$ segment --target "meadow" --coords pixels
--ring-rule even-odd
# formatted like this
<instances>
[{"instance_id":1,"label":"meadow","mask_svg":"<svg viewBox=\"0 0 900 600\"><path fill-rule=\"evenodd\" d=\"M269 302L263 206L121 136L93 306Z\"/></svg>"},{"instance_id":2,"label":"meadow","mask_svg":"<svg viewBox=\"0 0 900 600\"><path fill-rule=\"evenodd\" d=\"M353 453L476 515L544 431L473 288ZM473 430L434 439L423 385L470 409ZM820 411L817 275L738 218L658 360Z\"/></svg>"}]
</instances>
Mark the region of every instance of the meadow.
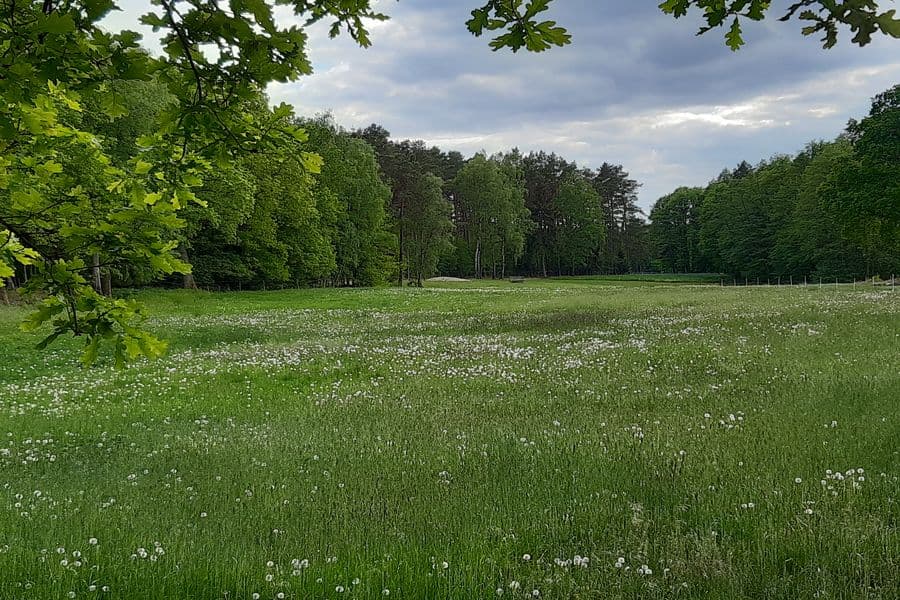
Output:
<instances>
[{"instance_id":1,"label":"meadow","mask_svg":"<svg viewBox=\"0 0 900 600\"><path fill-rule=\"evenodd\" d=\"M425 598L863 598L900 599L900 290L854 286L736 288L666 282L583 280L442 284L421 289L315 290L234 293L140 292L151 312L150 328L171 342L165 358L116 371L106 356L95 369L80 368L75 339L37 352L39 336L19 332L22 307L0 307L0 599L190 599Z\"/></svg>"}]
</instances>

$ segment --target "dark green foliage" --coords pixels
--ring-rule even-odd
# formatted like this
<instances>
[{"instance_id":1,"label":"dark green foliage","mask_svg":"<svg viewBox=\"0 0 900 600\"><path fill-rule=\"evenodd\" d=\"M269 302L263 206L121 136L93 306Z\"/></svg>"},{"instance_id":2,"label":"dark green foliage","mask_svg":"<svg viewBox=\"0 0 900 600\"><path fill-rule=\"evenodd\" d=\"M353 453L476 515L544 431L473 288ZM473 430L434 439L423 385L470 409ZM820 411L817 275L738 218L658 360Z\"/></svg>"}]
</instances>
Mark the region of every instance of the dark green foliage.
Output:
<instances>
[{"instance_id":1,"label":"dark green foliage","mask_svg":"<svg viewBox=\"0 0 900 600\"><path fill-rule=\"evenodd\" d=\"M509 161L502 162L502 157L488 159L484 154L477 154L459 172L453 182L454 217L457 233L456 253L458 257L457 265L467 274L480 278L487 272L492 277L505 277L507 266L514 266L523 253L526 235L531 227L530 215L524 203L524 187L517 166Z\"/></svg>"},{"instance_id":2,"label":"dark green foliage","mask_svg":"<svg viewBox=\"0 0 900 600\"><path fill-rule=\"evenodd\" d=\"M558 26L556 22L550 20L538 21L535 17L548 10L552 0L489 0L483 7L472 11L472 17L467 23L468 28L474 35L479 36L485 31L504 31L489 42L493 50L508 48L515 52L524 47L529 51L540 52L547 50L554 46L565 46L571 42L571 37L564 28Z\"/></svg>"},{"instance_id":3,"label":"dark green foliage","mask_svg":"<svg viewBox=\"0 0 900 600\"><path fill-rule=\"evenodd\" d=\"M700 252L700 213L704 197L704 190L695 188L679 188L674 192L658 200L651 212L651 236L654 246L655 265L659 270L676 273L695 273L708 271Z\"/></svg>"},{"instance_id":4,"label":"dark green foliage","mask_svg":"<svg viewBox=\"0 0 900 600\"><path fill-rule=\"evenodd\" d=\"M405 140L400 142L391 141L389 132L381 126L374 124L363 130L356 131L353 135L367 142L375 151L382 178L391 189L390 214L396 241L397 281L402 284L405 279L415 279L416 275L411 268L412 262L422 262L412 256L410 245L410 228L415 226L416 204L422 201L417 195L430 187L423 182L424 175L432 174L439 178L445 199L450 200L450 185L465 162L459 152L444 152L435 146L429 147L422 141ZM450 248L442 246L436 260L440 260L450 253ZM382 247L393 247L393 241L385 237Z\"/></svg>"},{"instance_id":5,"label":"dark green foliage","mask_svg":"<svg viewBox=\"0 0 900 600\"><path fill-rule=\"evenodd\" d=\"M853 144L855 152L854 160L843 163L830 180L828 190L835 195L847 235L865 251L870 271L900 273L900 84L874 98L869 115L858 122L852 121L848 127L848 135Z\"/></svg>"},{"instance_id":6,"label":"dark green foliage","mask_svg":"<svg viewBox=\"0 0 900 600\"><path fill-rule=\"evenodd\" d=\"M900 19L895 17L896 9L880 10L875 0L855 0L840 2L833 0L794 0L780 19L785 22L796 17L808 24L801 29L804 35L822 34L823 47L830 48L836 44L840 25L849 27L854 34L852 42L860 46L867 45L875 34L879 33L900 39ZM686 15L691 8L703 13L704 25L699 29L699 34L721 27L726 27L725 42L734 51L744 45L742 20L760 21L764 19L772 4L771 0L663 0L659 6L663 11L678 18Z\"/></svg>"},{"instance_id":7,"label":"dark green foliage","mask_svg":"<svg viewBox=\"0 0 900 600\"><path fill-rule=\"evenodd\" d=\"M429 173L413 180L409 189L404 216L407 235L407 260L411 282L419 287L423 285L424 279L433 275L440 257L452 248L452 241L453 224L451 220L452 206L444 197L442 191L443 181L438 177Z\"/></svg>"},{"instance_id":8,"label":"dark green foliage","mask_svg":"<svg viewBox=\"0 0 900 600\"><path fill-rule=\"evenodd\" d=\"M373 285L385 282L393 273L393 240L388 228L386 209L391 190L380 180L373 151L368 144L345 133L327 118L298 122L309 135L304 148L316 152L323 162L320 174L310 177L295 160L266 154L246 157L239 167L223 169L210 179L199 192L207 206L188 210L187 244L197 285L230 288L263 288L317 284L346 285Z\"/></svg>"},{"instance_id":9,"label":"dark green foliage","mask_svg":"<svg viewBox=\"0 0 900 600\"><path fill-rule=\"evenodd\" d=\"M637 204L637 194L640 184L631 178L622 166L605 163L597 170L584 172L600 196L606 221L606 246L596 258L597 270L606 273L619 274L646 271L649 267L649 239L642 209Z\"/></svg>"},{"instance_id":10,"label":"dark green foliage","mask_svg":"<svg viewBox=\"0 0 900 600\"><path fill-rule=\"evenodd\" d=\"M579 274L589 266L590 261L602 247L606 236L600 195L587 179L579 173L572 173L563 180L556 202L559 212L560 219L556 227L557 233L556 253L558 262L557 270L561 273L566 272L571 275Z\"/></svg>"},{"instance_id":11,"label":"dark green foliage","mask_svg":"<svg viewBox=\"0 0 900 600\"><path fill-rule=\"evenodd\" d=\"M324 160L322 171L317 177L315 195L321 201L331 197L331 206L328 212L336 262L329 278L337 285L373 285L386 282L394 273L393 250L396 244L390 228L387 211L391 197L391 190L380 178L374 151L369 144L342 131L331 121L325 118L302 123L310 136L310 144Z\"/></svg>"},{"instance_id":12,"label":"dark green foliage","mask_svg":"<svg viewBox=\"0 0 900 600\"><path fill-rule=\"evenodd\" d=\"M539 16L551 8L553 0L489 0L482 7L472 11L472 18L466 23L469 29L476 37L486 32L501 31L489 44L495 50L508 48L515 52L524 47L529 51L540 52L555 46L565 46L571 42L571 36L553 20L539 20ZM876 0L853 0L841 2L833 0L794 0L779 19L786 22L797 17L806 24L801 31L805 35L822 35L823 46L828 49L837 43L839 26L848 27L854 35L851 42L861 47L871 42L873 35L881 34L900 39L900 19L896 15L896 9L880 10ZM772 7L772 0L661 0L658 8L676 18L684 17L692 8L703 15L699 35L718 28L725 28L725 44L734 51L744 46L743 25L745 21L763 21Z\"/></svg>"},{"instance_id":13,"label":"dark green foliage","mask_svg":"<svg viewBox=\"0 0 900 600\"><path fill-rule=\"evenodd\" d=\"M653 239L659 268L669 271L713 271L725 273L739 280L760 281L812 278L848 280L879 275L888 276L900 272L900 85L876 97L869 115L859 122L851 121L846 135L831 143L813 143L795 157L778 157L754 167L743 161L734 171L725 171L705 189L681 189L659 200L651 213Z\"/></svg>"},{"instance_id":14,"label":"dark green foliage","mask_svg":"<svg viewBox=\"0 0 900 600\"><path fill-rule=\"evenodd\" d=\"M561 274L560 256L557 252L559 237L557 229L561 216L557 200L562 182L574 173L577 167L555 154L536 152L520 158L521 169L524 175L526 195L526 205L532 216L535 225L526 245L525 267L527 271L544 276L554 273Z\"/></svg>"}]
</instances>

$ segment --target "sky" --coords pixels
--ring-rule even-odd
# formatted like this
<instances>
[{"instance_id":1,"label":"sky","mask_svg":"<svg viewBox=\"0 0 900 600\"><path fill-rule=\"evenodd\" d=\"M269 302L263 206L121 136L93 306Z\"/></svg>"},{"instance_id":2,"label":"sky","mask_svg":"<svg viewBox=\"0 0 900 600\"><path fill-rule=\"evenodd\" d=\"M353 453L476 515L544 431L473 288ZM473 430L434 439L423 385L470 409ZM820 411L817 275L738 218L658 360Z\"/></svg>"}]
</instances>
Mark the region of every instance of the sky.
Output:
<instances>
[{"instance_id":1,"label":"sky","mask_svg":"<svg viewBox=\"0 0 900 600\"><path fill-rule=\"evenodd\" d=\"M392 19L371 25L373 47L362 50L346 36L329 40L325 23L310 29L309 54L316 73L292 83L272 85L268 91L273 103L289 102L301 116L330 111L338 123L350 129L378 122L397 139L417 139L468 155L483 150L489 153L509 149L554 151L584 167L598 167L604 162L620 164L641 184L640 203L647 211L659 197L681 186L703 186L725 168L800 150L810 141L837 137L850 118L866 114L872 96L900 82L900 41L882 37L863 49L851 44L849 32L843 31L837 47L824 51L816 38L801 36L799 22L782 23L773 18L790 3L775 1L772 18L745 26L746 47L735 53L724 46L722 30L695 37L699 22L695 16L676 20L659 12L657 0L556 0L546 15L571 31L573 44L540 54L490 51L487 38L474 38L464 26L478 0L374 0L378 8ZM108 18L106 28L139 30L137 18L149 9L149 0L119 0L124 9ZM289 11L279 8L280 23L295 19ZM147 46L153 47L152 33L144 29ZM900 2L879 2L887 9Z\"/></svg>"}]
</instances>

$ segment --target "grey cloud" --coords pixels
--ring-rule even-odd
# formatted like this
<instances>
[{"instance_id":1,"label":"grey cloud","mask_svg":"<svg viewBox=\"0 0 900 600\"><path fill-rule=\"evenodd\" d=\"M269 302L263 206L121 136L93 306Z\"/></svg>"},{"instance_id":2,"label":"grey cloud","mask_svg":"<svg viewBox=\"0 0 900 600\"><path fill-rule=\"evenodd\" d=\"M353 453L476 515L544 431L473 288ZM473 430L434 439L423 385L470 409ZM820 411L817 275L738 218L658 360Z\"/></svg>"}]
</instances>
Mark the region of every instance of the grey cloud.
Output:
<instances>
[{"instance_id":1,"label":"grey cloud","mask_svg":"<svg viewBox=\"0 0 900 600\"><path fill-rule=\"evenodd\" d=\"M290 102L306 115L330 109L345 126L354 127L377 121L399 138L417 138L466 152L511 148L555 150L587 166L619 161L645 184L640 201L645 206L678 185L703 185L725 166L800 149L809 140L837 136L849 117L865 112L869 97L900 80L897 41L884 39L862 49L851 46L846 34L840 47L825 52L815 39L800 36L798 23L783 24L773 20L747 27L748 46L736 54L724 47L721 30L696 38L697 16L676 21L660 13L656 1L612 0L556 0L551 16L572 31L575 44L538 55L495 53L487 49L487 39L474 39L463 26L477 0L438 2L431 0L381 0L377 5L393 19L373 28L374 47L363 51L345 37L332 41L321 26L310 31L310 54L317 73L296 83L271 87L272 100ZM114 22L120 24L140 13L145 0L128 0L128 12Z\"/></svg>"}]
</instances>

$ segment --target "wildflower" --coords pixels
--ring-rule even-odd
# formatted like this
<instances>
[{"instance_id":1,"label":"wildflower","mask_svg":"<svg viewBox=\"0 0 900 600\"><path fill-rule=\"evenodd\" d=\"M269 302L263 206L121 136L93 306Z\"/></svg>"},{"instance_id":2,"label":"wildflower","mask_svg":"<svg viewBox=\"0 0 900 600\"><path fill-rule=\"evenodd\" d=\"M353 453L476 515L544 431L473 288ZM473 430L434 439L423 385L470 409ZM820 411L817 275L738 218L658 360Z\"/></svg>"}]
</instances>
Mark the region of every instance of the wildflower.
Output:
<instances>
[{"instance_id":1,"label":"wildflower","mask_svg":"<svg viewBox=\"0 0 900 600\"><path fill-rule=\"evenodd\" d=\"M519 582L516 580L510 581L509 588L515 591L519 590L521 586Z\"/></svg>"},{"instance_id":2,"label":"wildflower","mask_svg":"<svg viewBox=\"0 0 900 600\"><path fill-rule=\"evenodd\" d=\"M342 593L346 590L345 589L343 586L339 585L335 587L335 591L338 593Z\"/></svg>"},{"instance_id":3,"label":"wildflower","mask_svg":"<svg viewBox=\"0 0 900 600\"><path fill-rule=\"evenodd\" d=\"M526 554L523 555L522 559L527 562L531 560L531 555L526 553Z\"/></svg>"},{"instance_id":4,"label":"wildflower","mask_svg":"<svg viewBox=\"0 0 900 600\"><path fill-rule=\"evenodd\" d=\"M811 515L813 514L813 510L810 508L806 508L804 512L807 515Z\"/></svg>"},{"instance_id":5,"label":"wildflower","mask_svg":"<svg viewBox=\"0 0 900 600\"><path fill-rule=\"evenodd\" d=\"M539 598L541 594L539 590L537 589L533 589L531 593L532 597L537 598L538 596Z\"/></svg>"},{"instance_id":6,"label":"wildflower","mask_svg":"<svg viewBox=\"0 0 900 600\"><path fill-rule=\"evenodd\" d=\"M94 546L98 545L98 541L97 538L93 537L92 537L88 540L88 544Z\"/></svg>"},{"instance_id":7,"label":"wildflower","mask_svg":"<svg viewBox=\"0 0 900 600\"><path fill-rule=\"evenodd\" d=\"M802 483L802 479L800 477L796 477L794 480L795 484L800 484Z\"/></svg>"}]
</instances>

